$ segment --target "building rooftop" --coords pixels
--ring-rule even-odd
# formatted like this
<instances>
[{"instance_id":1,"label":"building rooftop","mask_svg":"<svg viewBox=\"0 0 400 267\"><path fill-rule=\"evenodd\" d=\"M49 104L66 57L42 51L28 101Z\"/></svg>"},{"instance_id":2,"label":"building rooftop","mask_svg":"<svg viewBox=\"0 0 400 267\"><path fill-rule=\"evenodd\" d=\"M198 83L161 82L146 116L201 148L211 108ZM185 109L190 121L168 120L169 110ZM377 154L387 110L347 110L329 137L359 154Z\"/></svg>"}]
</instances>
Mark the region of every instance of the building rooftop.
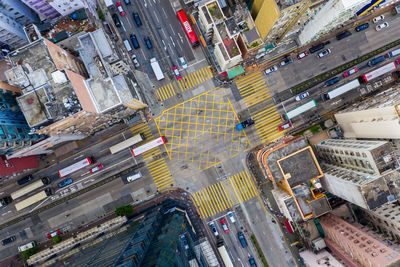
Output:
<instances>
[{"instance_id":1,"label":"building rooftop","mask_svg":"<svg viewBox=\"0 0 400 267\"><path fill-rule=\"evenodd\" d=\"M311 250L307 250L300 252L300 257L303 258L305 265L309 267L321 267L326 266L341 267L345 267L341 263L332 256L329 252L324 249L315 254Z\"/></svg>"},{"instance_id":2,"label":"building rooftop","mask_svg":"<svg viewBox=\"0 0 400 267\"><path fill-rule=\"evenodd\" d=\"M58 70L43 40L39 40L19 49L10 54L10 59L15 67L6 71L5 74L10 84L20 86L24 94L17 99L30 127L42 125L48 122L60 120L81 110L82 109L70 82L64 71Z\"/></svg>"}]
</instances>

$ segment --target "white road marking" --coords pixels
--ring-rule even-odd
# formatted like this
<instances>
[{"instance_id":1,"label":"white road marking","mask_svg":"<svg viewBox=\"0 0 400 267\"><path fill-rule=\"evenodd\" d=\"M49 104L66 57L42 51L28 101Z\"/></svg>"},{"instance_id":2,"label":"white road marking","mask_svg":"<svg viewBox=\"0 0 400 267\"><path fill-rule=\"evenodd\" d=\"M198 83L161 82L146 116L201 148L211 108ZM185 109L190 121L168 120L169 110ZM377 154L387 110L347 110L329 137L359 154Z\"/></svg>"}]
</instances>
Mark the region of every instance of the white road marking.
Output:
<instances>
[{"instance_id":1,"label":"white road marking","mask_svg":"<svg viewBox=\"0 0 400 267\"><path fill-rule=\"evenodd\" d=\"M11 210L8 211L2 214L2 216L4 216L11 212Z\"/></svg>"},{"instance_id":2,"label":"white road marking","mask_svg":"<svg viewBox=\"0 0 400 267\"><path fill-rule=\"evenodd\" d=\"M196 65L206 60L207 59L202 59L204 60L197 61L196 63L189 65L187 66L190 67Z\"/></svg>"},{"instance_id":3,"label":"white road marking","mask_svg":"<svg viewBox=\"0 0 400 267\"><path fill-rule=\"evenodd\" d=\"M175 44L172 37L170 35L171 43L172 41L174 48L175 46Z\"/></svg>"},{"instance_id":4,"label":"white road marking","mask_svg":"<svg viewBox=\"0 0 400 267\"><path fill-rule=\"evenodd\" d=\"M164 14L166 18L168 17L165 10L164 9L163 7L162 9Z\"/></svg>"},{"instance_id":5,"label":"white road marking","mask_svg":"<svg viewBox=\"0 0 400 267\"><path fill-rule=\"evenodd\" d=\"M156 19L159 24L160 22L157 15L155 11L153 11L153 14Z\"/></svg>"},{"instance_id":6,"label":"white road marking","mask_svg":"<svg viewBox=\"0 0 400 267\"><path fill-rule=\"evenodd\" d=\"M39 207L49 199L51 199L49 197L44 200L39 204L31 210L28 212L31 212L35 210Z\"/></svg>"},{"instance_id":7,"label":"white road marking","mask_svg":"<svg viewBox=\"0 0 400 267\"><path fill-rule=\"evenodd\" d=\"M182 43L183 43L183 38L178 31L178 35Z\"/></svg>"}]
</instances>

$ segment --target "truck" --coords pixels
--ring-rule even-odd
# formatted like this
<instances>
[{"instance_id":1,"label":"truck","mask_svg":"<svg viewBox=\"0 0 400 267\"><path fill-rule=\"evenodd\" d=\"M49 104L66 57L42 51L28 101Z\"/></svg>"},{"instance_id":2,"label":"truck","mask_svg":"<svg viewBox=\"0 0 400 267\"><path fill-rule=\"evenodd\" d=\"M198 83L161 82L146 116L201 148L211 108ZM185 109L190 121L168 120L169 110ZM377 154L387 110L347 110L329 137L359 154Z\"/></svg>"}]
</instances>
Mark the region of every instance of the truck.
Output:
<instances>
[{"instance_id":1,"label":"truck","mask_svg":"<svg viewBox=\"0 0 400 267\"><path fill-rule=\"evenodd\" d=\"M400 48L395 50L394 50L388 53L388 57L394 57L400 55Z\"/></svg>"},{"instance_id":2,"label":"truck","mask_svg":"<svg viewBox=\"0 0 400 267\"><path fill-rule=\"evenodd\" d=\"M114 6L114 4L112 0L104 0L104 2L107 7Z\"/></svg>"},{"instance_id":3,"label":"truck","mask_svg":"<svg viewBox=\"0 0 400 267\"><path fill-rule=\"evenodd\" d=\"M164 79L164 76L159 64L156 58L151 58L150 61L151 66L155 75L157 79L157 80L161 80Z\"/></svg>"},{"instance_id":4,"label":"truck","mask_svg":"<svg viewBox=\"0 0 400 267\"><path fill-rule=\"evenodd\" d=\"M238 124L237 124L235 128L239 131L244 129L245 128L246 128L251 125L255 123L253 119L251 118L248 119L243 121Z\"/></svg>"},{"instance_id":5,"label":"truck","mask_svg":"<svg viewBox=\"0 0 400 267\"><path fill-rule=\"evenodd\" d=\"M379 63L384 61L385 60L385 56L380 56L378 57L373 59L368 62L369 67L370 66L373 66Z\"/></svg>"}]
</instances>

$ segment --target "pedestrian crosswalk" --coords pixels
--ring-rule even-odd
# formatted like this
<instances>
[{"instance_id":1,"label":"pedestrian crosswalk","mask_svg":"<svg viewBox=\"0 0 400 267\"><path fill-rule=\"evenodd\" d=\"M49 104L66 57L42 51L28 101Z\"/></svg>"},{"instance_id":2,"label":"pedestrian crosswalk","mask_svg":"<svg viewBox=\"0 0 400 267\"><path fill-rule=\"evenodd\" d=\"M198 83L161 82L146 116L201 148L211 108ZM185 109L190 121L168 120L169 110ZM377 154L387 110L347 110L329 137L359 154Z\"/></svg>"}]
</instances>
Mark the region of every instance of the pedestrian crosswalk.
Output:
<instances>
[{"instance_id":1,"label":"pedestrian crosswalk","mask_svg":"<svg viewBox=\"0 0 400 267\"><path fill-rule=\"evenodd\" d=\"M166 188L174 183L174 181L167 165L163 157L159 147L157 147L142 154L142 155L155 184L156 184L158 191ZM136 134L143 133L147 140L152 140L153 136L147 123L139 123L130 128L132 132L136 135Z\"/></svg>"},{"instance_id":2,"label":"pedestrian crosswalk","mask_svg":"<svg viewBox=\"0 0 400 267\"><path fill-rule=\"evenodd\" d=\"M256 196L257 192L253 182L248 172L247 171L243 171L225 180L209 186L199 191L194 194L194 199L202 218L206 218L222 212L241 202L246 201Z\"/></svg>"},{"instance_id":3,"label":"pedestrian crosswalk","mask_svg":"<svg viewBox=\"0 0 400 267\"><path fill-rule=\"evenodd\" d=\"M283 136L284 132L279 132L278 126L283 123L273 101L270 93L265 82L261 72L256 72L238 81L237 86L240 93L246 106L252 110L258 110L250 113L255 122L255 126L262 142L270 142Z\"/></svg>"},{"instance_id":4,"label":"pedestrian crosswalk","mask_svg":"<svg viewBox=\"0 0 400 267\"><path fill-rule=\"evenodd\" d=\"M212 78L213 76L210 66L208 66L189 74L186 76L182 76L182 79L172 82L164 86L157 89L156 92L156 97L161 101L165 101L174 96L178 93L187 91L189 89L197 86Z\"/></svg>"},{"instance_id":5,"label":"pedestrian crosswalk","mask_svg":"<svg viewBox=\"0 0 400 267\"><path fill-rule=\"evenodd\" d=\"M175 82L174 82L159 88L156 92L158 99L161 99L159 100L164 101L175 95L176 95L176 91L175 91L174 87L177 87L176 86Z\"/></svg>"},{"instance_id":6,"label":"pedestrian crosswalk","mask_svg":"<svg viewBox=\"0 0 400 267\"><path fill-rule=\"evenodd\" d=\"M185 91L198 85L205 82L213 77L213 75L209 66L207 66L194 72L189 74L189 75L183 77L182 79L178 80L178 84L180 91L184 92Z\"/></svg>"}]
</instances>

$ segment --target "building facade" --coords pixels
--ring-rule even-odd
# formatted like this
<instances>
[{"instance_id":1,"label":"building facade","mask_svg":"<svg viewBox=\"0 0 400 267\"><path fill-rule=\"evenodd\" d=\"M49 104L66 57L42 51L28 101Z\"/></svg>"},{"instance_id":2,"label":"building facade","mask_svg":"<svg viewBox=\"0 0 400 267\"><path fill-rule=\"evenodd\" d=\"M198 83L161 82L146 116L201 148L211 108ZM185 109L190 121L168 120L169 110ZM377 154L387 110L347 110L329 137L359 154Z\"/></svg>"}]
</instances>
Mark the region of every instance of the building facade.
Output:
<instances>
[{"instance_id":1,"label":"building facade","mask_svg":"<svg viewBox=\"0 0 400 267\"><path fill-rule=\"evenodd\" d=\"M24 25L33 22L38 22L39 20L38 16L31 9L26 6L19 0L0 0L0 42L8 45L11 49L19 47L25 45L27 42L27 37L26 37L23 29Z\"/></svg>"},{"instance_id":2,"label":"building facade","mask_svg":"<svg viewBox=\"0 0 400 267\"><path fill-rule=\"evenodd\" d=\"M365 266L373 267L378 266L382 267L387 266L399 266L400 262L400 254L395 246L391 246L385 241L384 237L371 231L367 228L360 225L354 225L332 214L327 214L318 219L326 236L324 239L326 244L335 255L343 260L347 265L352 267Z\"/></svg>"}]
</instances>

